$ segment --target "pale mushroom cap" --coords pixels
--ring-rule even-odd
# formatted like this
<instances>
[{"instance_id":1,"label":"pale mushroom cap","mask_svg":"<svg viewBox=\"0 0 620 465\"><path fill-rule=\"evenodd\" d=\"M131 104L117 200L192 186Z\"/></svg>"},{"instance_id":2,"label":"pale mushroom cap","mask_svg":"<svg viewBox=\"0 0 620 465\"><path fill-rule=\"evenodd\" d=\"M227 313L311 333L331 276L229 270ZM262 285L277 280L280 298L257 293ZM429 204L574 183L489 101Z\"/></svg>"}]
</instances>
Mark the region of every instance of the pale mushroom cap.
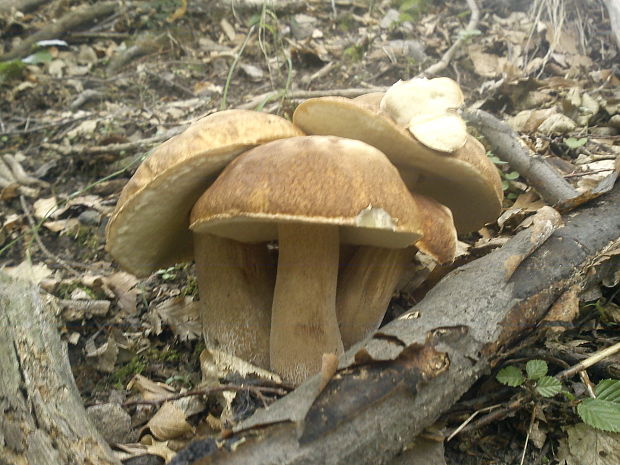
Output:
<instances>
[{"instance_id":1,"label":"pale mushroom cap","mask_svg":"<svg viewBox=\"0 0 620 465\"><path fill-rule=\"evenodd\" d=\"M206 232L245 242L262 242L277 239L277 223L296 223L338 225L342 242L353 244L395 248L402 248L414 244L421 236L421 217L416 199L408 190L395 168L380 151L362 142L335 137L309 136L275 141L255 148L239 157L228 166L194 206L191 216L191 229L196 233Z\"/></svg>"},{"instance_id":2,"label":"pale mushroom cap","mask_svg":"<svg viewBox=\"0 0 620 465\"><path fill-rule=\"evenodd\" d=\"M485 224L494 221L500 213L503 194L500 178L496 168L486 155L484 148L475 138L468 136L465 145L452 153L436 151L419 142L404 128L399 126L377 106L378 93L367 97L353 100L341 97L326 97L310 99L299 105L293 115L293 122L308 134L334 135L363 141L378 148L395 164L410 189L433 198L451 209L457 230L463 233L477 230Z\"/></svg>"},{"instance_id":3,"label":"pale mushroom cap","mask_svg":"<svg viewBox=\"0 0 620 465\"><path fill-rule=\"evenodd\" d=\"M449 110L456 109L464 103L464 97L458 84L450 78L442 77L433 79L417 78L406 81L398 81L387 90L380 103L380 109L389 114L398 125L408 127L413 120L421 116L442 114Z\"/></svg>"},{"instance_id":4,"label":"pale mushroom cap","mask_svg":"<svg viewBox=\"0 0 620 465\"><path fill-rule=\"evenodd\" d=\"M218 173L239 154L257 145L277 139L303 135L301 131L288 121L280 117L264 113L242 110L228 110L205 117L193 124L185 131L162 144L143 162L123 190L116 207L107 226L107 249L122 267L139 276L144 276L160 268L191 259L193 254L191 233L189 229L189 213L195 201L213 181Z\"/></svg>"}]
</instances>

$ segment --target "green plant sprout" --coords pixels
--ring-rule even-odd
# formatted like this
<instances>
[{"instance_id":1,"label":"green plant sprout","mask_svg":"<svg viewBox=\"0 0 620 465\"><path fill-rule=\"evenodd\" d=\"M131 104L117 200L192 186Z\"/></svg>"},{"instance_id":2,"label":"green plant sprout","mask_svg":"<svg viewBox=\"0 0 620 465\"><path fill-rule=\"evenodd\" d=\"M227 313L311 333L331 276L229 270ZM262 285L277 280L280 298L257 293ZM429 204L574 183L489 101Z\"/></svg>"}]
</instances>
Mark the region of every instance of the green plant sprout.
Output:
<instances>
[{"instance_id":1,"label":"green plant sprout","mask_svg":"<svg viewBox=\"0 0 620 465\"><path fill-rule=\"evenodd\" d=\"M276 81L274 77L275 72L271 62L270 55L274 56L277 65L279 65L282 56L286 64L287 74L284 88L277 95L274 99L279 99L279 107L282 107L283 103L286 98L292 82L293 70L292 60L284 45L282 38L279 32L278 18L275 12L269 8L269 2L264 2L262 6L260 14L253 15L249 21L249 25L254 26L258 26L258 43L268 69L272 88L277 88ZM256 110L260 112L268 101L267 99L257 106Z\"/></svg>"},{"instance_id":2,"label":"green plant sprout","mask_svg":"<svg viewBox=\"0 0 620 465\"><path fill-rule=\"evenodd\" d=\"M248 32L248 33L229 69L223 92L222 98L220 104L220 110L225 110L227 107L227 98L230 85L232 78L238 64L243 53L245 48L254 32L255 26L252 26Z\"/></svg>"},{"instance_id":3,"label":"green plant sprout","mask_svg":"<svg viewBox=\"0 0 620 465\"><path fill-rule=\"evenodd\" d=\"M564 144L571 149L575 149L584 146L587 142L588 138L582 138L578 139L573 137L569 137L564 139Z\"/></svg>"},{"instance_id":4,"label":"green plant sprout","mask_svg":"<svg viewBox=\"0 0 620 465\"><path fill-rule=\"evenodd\" d=\"M578 415L585 424L597 429L610 432L620 432L620 380L608 379L599 382L594 389L595 398L588 398L578 401L576 409ZM512 387L522 387L535 396L536 394L544 398L549 398L561 393L570 400L575 400L574 396L563 387L561 381L556 377L547 375L548 369L546 361L533 359L527 362L525 375L519 367L511 365L504 367L497 373L496 378L500 383Z\"/></svg>"},{"instance_id":5,"label":"green plant sprout","mask_svg":"<svg viewBox=\"0 0 620 465\"><path fill-rule=\"evenodd\" d=\"M499 170L499 166L509 164L496 156L492 152L488 151L486 156L498 167L498 170L502 179L502 188L505 193L510 187L510 181L516 180L519 176L519 173L516 171L505 172L500 169ZM514 195L507 195L508 199L514 197Z\"/></svg>"}]
</instances>

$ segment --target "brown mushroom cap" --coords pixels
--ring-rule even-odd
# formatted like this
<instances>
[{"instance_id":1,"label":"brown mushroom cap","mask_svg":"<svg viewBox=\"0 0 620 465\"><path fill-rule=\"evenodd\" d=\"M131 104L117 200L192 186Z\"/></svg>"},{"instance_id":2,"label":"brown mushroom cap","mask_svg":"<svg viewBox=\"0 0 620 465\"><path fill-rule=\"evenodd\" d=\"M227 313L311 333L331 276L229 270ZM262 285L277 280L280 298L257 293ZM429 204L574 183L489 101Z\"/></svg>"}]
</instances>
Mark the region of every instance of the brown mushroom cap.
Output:
<instances>
[{"instance_id":1,"label":"brown mushroom cap","mask_svg":"<svg viewBox=\"0 0 620 465\"><path fill-rule=\"evenodd\" d=\"M280 117L264 113L242 110L229 110L209 115L193 124L185 131L160 145L138 169L123 190L116 207L107 226L107 249L123 268L139 276L147 275L157 269L190 259L192 255L192 236L189 230L189 213L194 203L223 168L239 154L255 146L277 139L303 135L301 131L288 121Z\"/></svg>"},{"instance_id":2,"label":"brown mushroom cap","mask_svg":"<svg viewBox=\"0 0 620 465\"><path fill-rule=\"evenodd\" d=\"M278 140L255 148L234 160L195 204L191 216L191 229L195 232L206 232L244 242L256 243L277 239L277 223L308 223L340 226L341 242L392 248L401 248L413 244L421 236L418 209L415 198L410 194L396 169L380 151L360 141L327 136L307 136Z\"/></svg>"},{"instance_id":3,"label":"brown mushroom cap","mask_svg":"<svg viewBox=\"0 0 620 465\"><path fill-rule=\"evenodd\" d=\"M273 141L250 150L232 161L195 204L191 214L191 230L199 236L204 233L244 242L264 242L277 239L279 243L278 265L271 316L270 367L288 381L297 383L319 370L322 354L329 353L339 355L344 351L337 318L337 281L340 243L379 247L378 258L395 250L405 248L416 242L432 217L442 219L442 215L422 211L420 207L436 202L426 199L419 203L416 195L410 193L396 169L382 152L364 142L330 136L306 136ZM372 324L384 314L387 301L383 306L383 299L375 310L379 317L370 319ZM352 279L347 294L359 294L362 290L355 288L356 280ZM446 211L443 218L451 222L451 214ZM442 254L440 246L434 253Z\"/></svg>"},{"instance_id":4,"label":"brown mushroom cap","mask_svg":"<svg viewBox=\"0 0 620 465\"><path fill-rule=\"evenodd\" d=\"M452 209L455 226L459 232L475 231L488 222L494 221L499 214L503 195L501 180L493 163L486 157L484 148L474 137L468 136L465 145L452 153L441 152L431 149L414 138L406 128L398 126L390 117L379 109L380 94L376 93L353 100L342 97L325 97L310 99L299 105L293 115L293 122L308 134L332 135L360 140L376 147L383 152L398 169L410 189L435 199Z\"/></svg>"}]
</instances>

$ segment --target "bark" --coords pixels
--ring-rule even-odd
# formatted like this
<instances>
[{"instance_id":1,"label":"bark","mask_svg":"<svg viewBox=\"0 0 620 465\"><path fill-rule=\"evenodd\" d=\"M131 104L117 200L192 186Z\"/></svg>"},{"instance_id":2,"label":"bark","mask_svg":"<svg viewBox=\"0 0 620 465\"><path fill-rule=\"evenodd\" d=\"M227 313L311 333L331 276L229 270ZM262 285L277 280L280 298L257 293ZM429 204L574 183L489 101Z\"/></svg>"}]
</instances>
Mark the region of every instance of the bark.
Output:
<instances>
[{"instance_id":1,"label":"bark","mask_svg":"<svg viewBox=\"0 0 620 465\"><path fill-rule=\"evenodd\" d=\"M417 305L406 314L382 328L369 339L355 346L342 357L339 371L321 391L319 377L313 377L295 391L236 427L233 434L223 442L197 441L176 457L174 465L223 464L383 464L388 463L409 445L424 428L430 425L500 359L500 353L534 330L554 301L566 290L574 286L583 287L601 279L602 274L617 272L620 262L620 186L616 186L612 191L565 217L565 226L559 228L534 251L532 245L541 229L533 227L517 234L500 249L450 273Z\"/></svg>"},{"instance_id":2,"label":"bark","mask_svg":"<svg viewBox=\"0 0 620 465\"><path fill-rule=\"evenodd\" d=\"M72 375L65 345L60 340L52 314L56 306L42 300L35 286L23 281L14 281L0 271L0 369L2 373L0 380L0 463L13 465L32 464L43 465L76 464L111 465L120 463L113 456L108 446L88 419Z\"/></svg>"},{"instance_id":3,"label":"bark","mask_svg":"<svg viewBox=\"0 0 620 465\"><path fill-rule=\"evenodd\" d=\"M469 110L462 115L470 123L477 127L493 147L494 151L499 158L509 163L511 167L527 180L528 184L536 190L547 204L552 205L563 203L578 196L578 192L555 170L541 156L529 154L527 149L520 141L516 133L505 123L496 118L491 114L481 110Z\"/></svg>"}]
</instances>

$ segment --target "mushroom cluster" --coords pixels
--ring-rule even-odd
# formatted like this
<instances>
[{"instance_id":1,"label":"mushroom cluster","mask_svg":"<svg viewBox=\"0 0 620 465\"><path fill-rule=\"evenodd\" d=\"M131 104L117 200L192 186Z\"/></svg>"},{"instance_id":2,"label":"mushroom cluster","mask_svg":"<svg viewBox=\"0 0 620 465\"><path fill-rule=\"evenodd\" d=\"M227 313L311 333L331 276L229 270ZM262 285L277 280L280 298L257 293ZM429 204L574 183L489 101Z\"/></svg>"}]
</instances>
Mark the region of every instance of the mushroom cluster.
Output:
<instances>
[{"instance_id":1,"label":"mushroom cluster","mask_svg":"<svg viewBox=\"0 0 620 465\"><path fill-rule=\"evenodd\" d=\"M139 168L125 188L107 227L107 249L123 267L141 277L162 267L195 258L204 335L208 348L219 348L258 365L271 368L289 382L298 383L319 371L323 353L339 354L378 328L404 268L419 249L441 263L454 259L457 232L473 231L498 217L502 195L500 178L481 145L469 135L455 110L464 101L457 84L447 78L399 82L384 94L371 94L353 99L330 97L311 99L297 107L292 123L278 117L257 112L233 110L216 113L201 120L157 148Z\"/></svg>"}]
</instances>

